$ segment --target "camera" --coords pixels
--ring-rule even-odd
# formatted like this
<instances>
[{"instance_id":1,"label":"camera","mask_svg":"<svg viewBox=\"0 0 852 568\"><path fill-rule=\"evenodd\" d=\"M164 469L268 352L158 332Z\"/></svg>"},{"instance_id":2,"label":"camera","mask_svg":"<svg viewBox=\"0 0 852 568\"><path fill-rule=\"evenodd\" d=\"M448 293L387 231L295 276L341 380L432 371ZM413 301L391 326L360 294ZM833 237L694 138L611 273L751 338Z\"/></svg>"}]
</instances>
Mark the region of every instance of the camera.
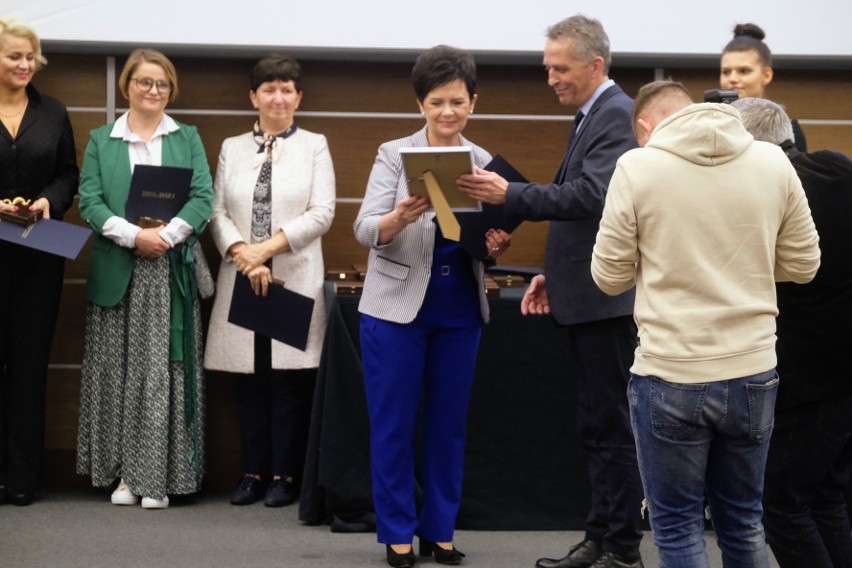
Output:
<instances>
[{"instance_id":1,"label":"camera","mask_svg":"<svg viewBox=\"0 0 852 568\"><path fill-rule=\"evenodd\" d=\"M711 89L704 92L704 102L721 103L727 104L739 99L737 91L732 89Z\"/></svg>"}]
</instances>

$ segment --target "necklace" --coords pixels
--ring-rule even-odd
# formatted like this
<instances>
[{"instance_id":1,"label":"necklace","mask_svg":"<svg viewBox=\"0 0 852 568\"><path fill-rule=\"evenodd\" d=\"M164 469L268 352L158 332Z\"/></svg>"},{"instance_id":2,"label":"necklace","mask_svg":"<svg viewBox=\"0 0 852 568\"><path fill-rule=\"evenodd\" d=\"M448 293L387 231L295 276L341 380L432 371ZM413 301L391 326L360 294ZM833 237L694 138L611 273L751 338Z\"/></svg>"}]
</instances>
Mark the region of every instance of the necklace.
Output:
<instances>
[{"instance_id":1,"label":"necklace","mask_svg":"<svg viewBox=\"0 0 852 568\"><path fill-rule=\"evenodd\" d=\"M7 118L12 118L16 117L20 115L25 111L26 107L26 101L23 106L17 112L10 114L0 113L0 117Z\"/></svg>"}]
</instances>

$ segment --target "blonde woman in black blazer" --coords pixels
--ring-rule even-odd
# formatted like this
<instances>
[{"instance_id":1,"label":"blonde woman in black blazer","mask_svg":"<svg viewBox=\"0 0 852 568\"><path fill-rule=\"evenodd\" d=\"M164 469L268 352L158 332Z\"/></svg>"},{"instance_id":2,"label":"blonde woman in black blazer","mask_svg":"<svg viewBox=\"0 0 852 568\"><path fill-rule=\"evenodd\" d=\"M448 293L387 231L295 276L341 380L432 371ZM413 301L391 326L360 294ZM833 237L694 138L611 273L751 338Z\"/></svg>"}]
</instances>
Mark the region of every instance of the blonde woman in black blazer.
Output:
<instances>
[{"instance_id":1,"label":"blonde woman in black blazer","mask_svg":"<svg viewBox=\"0 0 852 568\"><path fill-rule=\"evenodd\" d=\"M4 298L0 316L0 504L8 501L17 506L29 505L36 497L43 460L47 368L63 283L64 261L62 257L7 242L0 242L0 294ZM33 29L21 21L0 18L0 189L0 210L15 210L26 207L40 211L45 218L60 219L72 205L78 184L78 170L73 132L66 109L58 100L39 93L32 85L33 76L47 62L42 53L39 38ZM30 201L28 205L12 204L17 197Z\"/></svg>"},{"instance_id":2,"label":"blonde woman in black blazer","mask_svg":"<svg viewBox=\"0 0 852 568\"><path fill-rule=\"evenodd\" d=\"M471 54L441 45L420 55L411 74L418 103L427 125L412 135L380 146L368 184L366 195L353 229L360 243L370 248L368 272L360 305L362 357L371 430L372 483L379 542L386 544L387 563L393 567L413 567L415 560L411 542L415 533L420 537L420 555L435 557L440 564L460 564L464 555L453 546L453 531L460 503L466 418L482 324L488 320L488 306L484 292L482 263L471 258L457 243L443 238L427 199L410 195L398 149L419 146L471 146L476 165L481 167L491 159L488 153L460 136L475 103L476 69ZM424 495L419 513L415 503L414 440L422 398L423 406L419 485ZM490 230L484 237L493 257L501 255L511 243L506 232Z\"/></svg>"}]
</instances>

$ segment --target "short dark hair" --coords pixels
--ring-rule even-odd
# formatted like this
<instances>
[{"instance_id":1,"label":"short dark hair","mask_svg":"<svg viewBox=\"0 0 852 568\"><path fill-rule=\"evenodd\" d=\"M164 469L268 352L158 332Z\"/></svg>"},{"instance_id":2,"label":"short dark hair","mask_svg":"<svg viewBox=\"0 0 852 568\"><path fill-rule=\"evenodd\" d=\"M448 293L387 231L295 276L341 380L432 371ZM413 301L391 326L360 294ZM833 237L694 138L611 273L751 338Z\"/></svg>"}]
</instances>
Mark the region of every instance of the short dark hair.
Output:
<instances>
[{"instance_id":1,"label":"short dark hair","mask_svg":"<svg viewBox=\"0 0 852 568\"><path fill-rule=\"evenodd\" d=\"M473 55L468 52L444 45L439 45L424 52L418 57L412 70L411 77L416 96L420 103L424 101L429 92L440 86L458 79L463 80L471 98L474 96L476 87L476 67Z\"/></svg>"},{"instance_id":2,"label":"short dark hair","mask_svg":"<svg viewBox=\"0 0 852 568\"><path fill-rule=\"evenodd\" d=\"M251 90L256 91L261 84L278 80L284 82L293 81L296 91L300 93L302 89L301 82L301 68L298 62L292 57L283 55L272 54L263 58L256 63L252 71L251 78Z\"/></svg>"},{"instance_id":3,"label":"short dark hair","mask_svg":"<svg viewBox=\"0 0 852 568\"><path fill-rule=\"evenodd\" d=\"M737 24L734 29L734 37L724 48L723 53L734 52L741 52L755 50L758 54L759 60L764 67L772 67L772 55L770 50L764 41L765 33L758 25L751 23Z\"/></svg>"}]
</instances>

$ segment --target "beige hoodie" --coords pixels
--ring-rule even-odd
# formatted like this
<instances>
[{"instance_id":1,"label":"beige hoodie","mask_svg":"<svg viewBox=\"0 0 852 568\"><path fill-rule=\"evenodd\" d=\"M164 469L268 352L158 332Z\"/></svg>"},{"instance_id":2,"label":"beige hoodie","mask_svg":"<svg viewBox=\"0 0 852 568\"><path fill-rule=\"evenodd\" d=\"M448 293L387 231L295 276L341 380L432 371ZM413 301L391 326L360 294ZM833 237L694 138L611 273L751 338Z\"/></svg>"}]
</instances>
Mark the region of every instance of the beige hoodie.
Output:
<instances>
[{"instance_id":1,"label":"beige hoodie","mask_svg":"<svg viewBox=\"0 0 852 568\"><path fill-rule=\"evenodd\" d=\"M818 237L800 181L780 147L754 140L742 125L738 112L726 104L693 104L658 124L645 148L632 150L621 157L611 181L590 268L595 282L607 294L618 294L636 285L635 317L640 339L631 372L682 384L733 379L762 372L775 367L775 281L809 282L819 267Z\"/></svg>"}]
</instances>

